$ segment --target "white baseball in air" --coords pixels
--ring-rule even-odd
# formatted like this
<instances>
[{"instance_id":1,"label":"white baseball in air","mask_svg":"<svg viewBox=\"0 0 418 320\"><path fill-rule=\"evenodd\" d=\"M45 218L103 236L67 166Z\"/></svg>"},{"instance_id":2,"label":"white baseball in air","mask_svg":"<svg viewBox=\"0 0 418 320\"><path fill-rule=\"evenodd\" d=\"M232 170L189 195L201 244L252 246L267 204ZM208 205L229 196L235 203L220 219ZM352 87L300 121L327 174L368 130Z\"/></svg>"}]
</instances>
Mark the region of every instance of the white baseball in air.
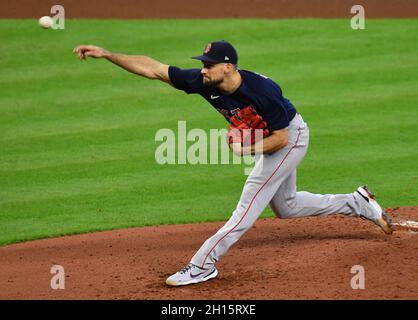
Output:
<instances>
[{"instance_id":1,"label":"white baseball in air","mask_svg":"<svg viewBox=\"0 0 418 320\"><path fill-rule=\"evenodd\" d=\"M38 22L41 27L46 29L52 27L53 23L53 19L49 16L44 16L40 18Z\"/></svg>"}]
</instances>

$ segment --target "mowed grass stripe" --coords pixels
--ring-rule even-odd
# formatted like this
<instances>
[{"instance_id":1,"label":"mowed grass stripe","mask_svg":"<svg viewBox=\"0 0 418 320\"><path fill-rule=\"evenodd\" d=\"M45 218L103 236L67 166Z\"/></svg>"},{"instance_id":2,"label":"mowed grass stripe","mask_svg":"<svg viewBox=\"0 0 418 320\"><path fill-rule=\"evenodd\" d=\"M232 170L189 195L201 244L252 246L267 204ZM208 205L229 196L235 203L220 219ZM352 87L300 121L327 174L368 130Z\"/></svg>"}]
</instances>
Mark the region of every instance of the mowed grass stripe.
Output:
<instances>
[{"instance_id":1,"label":"mowed grass stripe","mask_svg":"<svg viewBox=\"0 0 418 320\"><path fill-rule=\"evenodd\" d=\"M1 170L13 170L13 165L15 170L21 170L20 164L12 162L18 159L29 164L34 160L42 161L47 158L60 160L59 164L66 160L73 161L74 157L84 160L87 155L97 156L96 152L101 153L107 156L112 154L126 156L136 155L140 152L153 155L152 148L158 146L158 143L153 141L154 133L138 126L130 128L119 128L91 131L84 131L71 134L62 134L39 137L19 141L19 143L14 142L2 143L3 153L0 158L2 162ZM310 139L318 138L320 140L327 139L327 135L333 134L354 144L361 141L369 133L368 141L370 142L369 149L381 148L380 144L387 143L379 137L389 131L404 135L393 148L400 152L404 147L406 152L412 152L402 144L416 143L417 132L416 127L416 119L408 115L413 115L412 111L399 115L402 122L391 122L393 116L390 112L391 106L377 112L376 115L371 114L363 115L363 106L357 106L357 113L345 114L343 109L337 113L342 117L331 124L318 125L318 123L309 124L315 135ZM313 115L308 111L305 117L308 122ZM330 113L332 110L317 110L317 112ZM172 130L177 132L177 127L170 125ZM357 148L364 148L360 143ZM124 155L123 150L130 151ZM389 123L382 127L381 123ZM344 153L344 149L338 151ZM381 152L387 152L384 148ZM338 143L337 148L341 149Z\"/></svg>"},{"instance_id":2,"label":"mowed grass stripe","mask_svg":"<svg viewBox=\"0 0 418 320\"><path fill-rule=\"evenodd\" d=\"M17 186L8 186L8 190L0 192L1 204L31 201L48 200L56 198L64 199L66 195L71 196L80 194L89 194L93 196L102 193L128 190L132 188L141 189L147 194L161 191L161 184L159 179L164 179L165 175L177 176L176 170L158 171L151 171L146 174L140 173L141 165L127 164L121 168L121 162L110 161L108 162L98 162L94 165L78 167L74 166L70 168L63 167L64 173L48 170L48 175L44 175L40 172L25 175L15 176L16 181L20 181ZM327 173L323 175L324 179L323 183L327 183L326 176L336 177L338 173L360 181L373 183L369 179L379 180L386 176L392 180L394 176L404 173L406 174L405 180L413 183L412 175L408 180L408 175L413 173L415 168L409 164L418 156L418 154L397 156L392 155L375 159L371 161L366 158L359 157L359 161L351 162L349 166L343 161L338 165L327 163L307 166L307 169L318 171L320 169ZM190 172L199 176L194 179L190 178L186 181L190 184L198 184L204 175L204 171L196 169L189 168ZM190 196L189 187L172 184L176 191L182 190L187 193L181 198ZM102 167L100 171L94 168L98 166ZM348 190L350 187L346 187L339 190ZM210 179L216 184L216 178ZM344 160L343 156L336 159ZM376 170L375 166L382 169ZM171 198L169 193L166 198ZM368 172L373 171L373 175ZM26 184L28 178L30 182ZM146 186L142 185L146 182Z\"/></svg>"},{"instance_id":3,"label":"mowed grass stripe","mask_svg":"<svg viewBox=\"0 0 418 320\"><path fill-rule=\"evenodd\" d=\"M131 129L90 132L88 136L84 134L61 136L63 135L31 140L24 144L18 145L13 144L8 148L9 153L0 157L2 165L0 172L3 172L3 177L7 176L8 171L12 177L16 171L24 171L51 167L56 168L70 164L76 165L83 164L88 164L98 161L140 159L148 165L152 165L154 161L155 149L160 143L154 141L152 133L141 134L141 128L131 128ZM358 149L359 154L366 157L384 155L388 153L384 146L388 143L380 138L389 130L404 135L390 149L391 153L402 154L408 154L416 152L418 148L409 148L417 143L416 121L410 117L405 119L402 125L394 123L384 127L379 124L390 120L390 119L365 118L355 123L341 121L324 129L316 124L311 127L314 143L309 147L327 145L328 155L332 150L343 157L350 154L353 149ZM357 145L350 148L341 148L341 140L346 144ZM368 145L365 149L362 141L367 136ZM315 153L314 156L320 156L322 153ZM48 161L52 162L52 165L48 165ZM310 113L306 118L310 119ZM175 132L178 128L172 128ZM195 142L189 142L189 146ZM350 131L350 135L345 134Z\"/></svg>"}]
</instances>

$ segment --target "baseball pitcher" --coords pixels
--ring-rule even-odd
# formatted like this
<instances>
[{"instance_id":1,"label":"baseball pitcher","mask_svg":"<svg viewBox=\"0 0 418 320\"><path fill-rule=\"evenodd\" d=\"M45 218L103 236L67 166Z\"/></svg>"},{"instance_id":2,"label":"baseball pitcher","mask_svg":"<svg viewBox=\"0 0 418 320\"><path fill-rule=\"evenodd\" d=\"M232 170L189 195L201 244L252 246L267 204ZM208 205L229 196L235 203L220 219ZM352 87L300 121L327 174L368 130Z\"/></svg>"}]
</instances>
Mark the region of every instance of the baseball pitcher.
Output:
<instances>
[{"instance_id":1,"label":"baseball pitcher","mask_svg":"<svg viewBox=\"0 0 418 320\"><path fill-rule=\"evenodd\" d=\"M392 234L390 218L382 209L366 186L361 186L351 194L330 194L322 195L296 190L296 170L307 152L309 141L309 128L292 103L285 98L279 85L267 77L256 73L238 68L238 56L236 50L229 42L223 40L209 43L205 48L203 54L193 58L201 61L203 67L194 69L183 69L161 63L149 57L140 55L136 56L114 53L92 45L80 45L73 50L83 60L88 57L104 58L128 71L149 79L157 79L189 94L199 94L229 121L231 130L228 136L231 150L238 155L255 155L255 166L245 182L241 196L231 217L222 228L205 242L191 259L190 263L165 281L168 286L179 286L202 282L216 277L218 273L215 264L242 235L250 229L268 204L279 218L296 218L337 214L364 218L373 222L387 234ZM242 133L248 129L261 131L261 139L255 139L256 135L247 135L247 144Z\"/></svg>"}]
</instances>

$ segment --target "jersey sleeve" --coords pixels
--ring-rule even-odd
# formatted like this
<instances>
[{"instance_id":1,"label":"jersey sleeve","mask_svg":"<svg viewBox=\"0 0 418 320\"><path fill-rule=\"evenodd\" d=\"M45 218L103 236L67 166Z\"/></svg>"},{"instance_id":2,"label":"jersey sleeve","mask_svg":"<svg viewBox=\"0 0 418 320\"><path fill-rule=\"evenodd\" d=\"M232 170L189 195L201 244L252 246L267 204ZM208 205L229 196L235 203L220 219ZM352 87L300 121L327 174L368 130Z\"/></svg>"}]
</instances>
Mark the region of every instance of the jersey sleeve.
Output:
<instances>
[{"instance_id":1,"label":"jersey sleeve","mask_svg":"<svg viewBox=\"0 0 418 320\"><path fill-rule=\"evenodd\" d=\"M170 80L174 87L177 89L184 91L188 94L197 93L199 86L202 82L201 78L200 69L181 69L174 66L170 66L168 71Z\"/></svg>"}]
</instances>

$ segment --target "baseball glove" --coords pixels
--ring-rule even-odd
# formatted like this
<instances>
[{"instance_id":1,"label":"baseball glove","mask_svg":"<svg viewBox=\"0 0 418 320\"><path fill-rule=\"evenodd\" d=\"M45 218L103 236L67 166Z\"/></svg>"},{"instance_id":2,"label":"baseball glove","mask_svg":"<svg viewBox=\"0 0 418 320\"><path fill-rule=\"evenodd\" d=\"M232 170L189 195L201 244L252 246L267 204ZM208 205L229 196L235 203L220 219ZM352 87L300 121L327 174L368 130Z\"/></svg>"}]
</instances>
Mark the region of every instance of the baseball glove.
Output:
<instances>
[{"instance_id":1,"label":"baseball glove","mask_svg":"<svg viewBox=\"0 0 418 320\"><path fill-rule=\"evenodd\" d=\"M262 118L250 105L240 110L230 118L230 124L228 134L228 143L241 143L241 145L251 145L265 137L270 135L270 132L265 121ZM260 130L259 133L255 134L257 129Z\"/></svg>"}]
</instances>

